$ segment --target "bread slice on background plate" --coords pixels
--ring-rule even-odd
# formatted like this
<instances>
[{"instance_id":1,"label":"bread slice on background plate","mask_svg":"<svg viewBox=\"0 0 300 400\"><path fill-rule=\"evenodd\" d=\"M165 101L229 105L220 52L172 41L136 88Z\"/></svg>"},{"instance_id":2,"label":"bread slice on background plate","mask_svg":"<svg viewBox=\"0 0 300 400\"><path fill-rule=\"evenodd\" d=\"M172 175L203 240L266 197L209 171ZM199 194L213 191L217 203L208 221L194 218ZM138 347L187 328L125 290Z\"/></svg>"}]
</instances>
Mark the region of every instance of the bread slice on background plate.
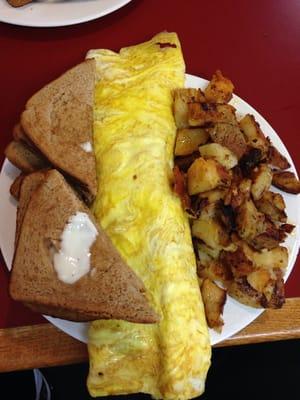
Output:
<instances>
[{"instance_id":1,"label":"bread slice on background plate","mask_svg":"<svg viewBox=\"0 0 300 400\"><path fill-rule=\"evenodd\" d=\"M59 172L55 170L50 170L45 173L45 177L31 195L23 216L14 257L10 285L10 293L13 299L23 302L36 311L57 317L78 321L87 321L97 319L122 319L133 322L148 323L158 322L158 317L147 301L143 283L123 260L104 231L99 227L90 211L78 197ZM90 249L90 271L73 283L66 283L58 277L57 271L54 267L54 254L60 251L62 234L71 217L78 213L85 213L97 230L97 235ZM32 174L27 177L28 188L30 179L37 181L36 176ZM22 189L19 202L22 203Z\"/></svg>"}]
</instances>

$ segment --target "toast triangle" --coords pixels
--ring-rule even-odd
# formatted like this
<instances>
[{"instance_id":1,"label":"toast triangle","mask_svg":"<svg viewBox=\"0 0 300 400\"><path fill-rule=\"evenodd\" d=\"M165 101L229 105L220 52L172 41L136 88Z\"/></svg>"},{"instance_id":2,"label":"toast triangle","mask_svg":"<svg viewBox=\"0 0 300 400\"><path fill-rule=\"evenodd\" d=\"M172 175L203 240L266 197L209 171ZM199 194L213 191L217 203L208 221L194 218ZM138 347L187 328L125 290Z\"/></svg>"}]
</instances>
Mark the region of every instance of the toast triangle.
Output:
<instances>
[{"instance_id":1,"label":"toast triangle","mask_svg":"<svg viewBox=\"0 0 300 400\"><path fill-rule=\"evenodd\" d=\"M104 231L97 225L90 211L78 197L59 172L55 170L50 170L45 173L45 178L33 193L24 214L15 253L10 284L10 294L16 300L22 301L37 311L57 317L79 321L85 321L97 319L122 319L133 322L148 323L157 322L158 318L146 299L144 286L142 282L123 260ZM71 216L78 212L86 213L97 229L98 234L90 249L91 255L90 259L91 271L72 284L66 283L60 280L53 265L53 252L59 251L62 233Z\"/></svg>"},{"instance_id":2,"label":"toast triangle","mask_svg":"<svg viewBox=\"0 0 300 400\"><path fill-rule=\"evenodd\" d=\"M93 145L93 113L95 70L95 61L91 59L85 61L69 70L34 94L28 101L21 117L21 124L24 134L49 161L55 167L75 180L84 188L89 202L93 200L97 192L96 165L94 152L90 151Z\"/></svg>"}]
</instances>

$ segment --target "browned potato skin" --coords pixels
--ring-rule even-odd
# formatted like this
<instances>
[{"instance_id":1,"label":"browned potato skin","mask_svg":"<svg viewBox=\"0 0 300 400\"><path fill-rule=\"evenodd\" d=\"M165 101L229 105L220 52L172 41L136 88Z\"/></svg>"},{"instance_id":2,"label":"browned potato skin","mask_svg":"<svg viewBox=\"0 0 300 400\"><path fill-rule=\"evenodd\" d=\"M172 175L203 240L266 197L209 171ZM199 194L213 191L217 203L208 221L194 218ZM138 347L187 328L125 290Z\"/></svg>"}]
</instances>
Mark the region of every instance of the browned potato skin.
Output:
<instances>
[{"instance_id":1,"label":"browned potato skin","mask_svg":"<svg viewBox=\"0 0 300 400\"><path fill-rule=\"evenodd\" d=\"M239 182L235 182L234 179L224 199L224 204L226 205L230 205L235 209L241 206L245 201L249 200L250 196L251 186L251 180L249 179L244 178Z\"/></svg>"},{"instance_id":2,"label":"browned potato skin","mask_svg":"<svg viewBox=\"0 0 300 400\"><path fill-rule=\"evenodd\" d=\"M213 281L221 282L221 283L225 284L232 281L233 277L230 269L226 265L214 260L210 261L205 267L202 263L201 265L201 260L199 261L197 265L197 273L200 278L207 278Z\"/></svg>"},{"instance_id":3,"label":"browned potato skin","mask_svg":"<svg viewBox=\"0 0 300 400\"><path fill-rule=\"evenodd\" d=\"M284 170L290 168L290 165L287 159L272 145L269 146L268 157L268 163L275 167L279 168L280 170Z\"/></svg>"},{"instance_id":4,"label":"browned potato skin","mask_svg":"<svg viewBox=\"0 0 300 400\"><path fill-rule=\"evenodd\" d=\"M177 134L175 146L175 156L185 156L191 154L196 151L197 151L199 146L204 144L208 141L209 137L209 133L205 129L199 128L190 129L186 128L181 128L183 129L178 129Z\"/></svg>"},{"instance_id":5,"label":"browned potato skin","mask_svg":"<svg viewBox=\"0 0 300 400\"><path fill-rule=\"evenodd\" d=\"M258 235L264 232L265 228L265 216L257 210L252 200L250 199L242 204L237 210L237 215L236 219L237 227L237 231L240 237L245 240L249 240L253 239Z\"/></svg>"},{"instance_id":6,"label":"browned potato skin","mask_svg":"<svg viewBox=\"0 0 300 400\"><path fill-rule=\"evenodd\" d=\"M294 173L289 171L284 171L282 172L274 172L273 175L272 184L278 188L288 193L295 194L299 194L300 192L300 182L296 177Z\"/></svg>"},{"instance_id":7,"label":"browned potato skin","mask_svg":"<svg viewBox=\"0 0 300 400\"><path fill-rule=\"evenodd\" d=\"M230 269L234 278L239 278L247 275L253 272L254 268L253 263L246 255L241 247L237 247L239 248L234 252L222 251L220 255L220 263Z\"/></svg>"},{"instance_id":8,"label":"browned potato skin","mask_svg":"<svg viewBox=\"0 0 300 400\"><path fill-rule=\"evenodd\" d=\"M190 126L199 127L205 126L209 124L216 123L228 123L232 125L238 125L235 113L236 111L234 107L228 104L204 103L188 103L188 122Z\"/></svg>"},{"instance_id":9,"label":"browned potato skin","mask_svg":"<svg viewBox=\"0 0 300 400\"><path fill-rule=\"evenodd\" d=\"M256 121L253 115L248 114L245 116L239 121L240 127L246 138L246 141L249 146L252 147L260 149L264 155L267 155L269 148L269 142L267 138L266 138L261 130L259 125Z\"/></svg>"},{"instance_id":10,"label":"browned potato skin","mask_svg":"<svg viewBox=\"0 0 300 400\"><path fill-rule=\"evenodd\" d=\"M264 286L263 291L259 291L253 288L248 281L246 276L233 281L231 285L227 288L227 293L238 301L246 305L256 308L281 308L285 301L284 290L284 284L281 271L275 271L276 277L271 279L266 283L266 276L262 274L256 277L262 281L257 280L255 284L258 288Z\"/></svg>"},{"instance_id":11,"label":"browned potato skin","mask_svg":"<svg viewBox=\"0 0 300 400\"><path fill-rule=\"evenodd\" d=\"M241 131L238 126L226 123L216 123L214 126L208 129L210 135L213 142L218 143L229 149L240 159L244 155L247 150L247 145L244 137Z\"/></svg>"},{"instance_id":12,"label":"browned potato skin","mask_svg":"<svg viewBox=\"0 0 300 400\"><path fill-rule=\"evenodd\" d=\"M272 182L272 173L271 169L268 165L263 163L256 167L252 173L251 178L252 178L252 182L251 193L254 200L258 200L262 197L263 193L267 191L270 187Z\"/></svg>"},{"instance_id":13,"label":"browned potato skin","mask_svg":"<svg viewBox=\"0 0 300 400\"><path fill-rule=\"evenodd\" d=\"M201 288L201 292L204 305L207 322L209 327L214 329L220 333L222 327L224 323L222 317L223 310L226 299L226 290L222 289L209 279L204 279Z\"/></svg>"},{"instance_id":14,"label":"browned potato skin","mask_svg":"<svg viewBox=\"0 0 300 400\"><path fill-rule=\"evenodd\" d=\"M270 218L272 222L283 222L283 223L287 221L287 216L285 212L285 203L282 195L278 193L274 193L270 191L266 191L258 201L255 201L255 204L258 210L266 215Z\"/></svg>"},{"instance_id":15,"label":"browned potato skin","mask_svg":"<svg viewBox=\"0 0 300 400\"><path fill-rule=\"evenodd\" d=\"M217 70L213 76L210 82L205 90L205 96L208 102L221 103L226 103L231 100L234 87L233 83L227 78L223 76L221 71Z\"/></svg>"},{"instance_id":16,"label":"browned potato skin","mask_svg":"<svg viewBox=\"0 0 300 400\"><path fill-rule=\"evenodd\" d=\"M265 303L263 299L264 295L253 288L251 286L248 282L246 276L239 279L232 281L231 285L228 287L227 291L228 295L232 297L241 303L251 307L257 308L261 308L263 303Z\"/></svg>"},{"instance_id":17,"label":"browned potato skin","mask_svg":"<svg viewBox=\"0 0 300 400\"><path fill-rule=\"evenodd\" d=\"M286 235L284 232L279 229L275 229L274 231L269 232L267 231L257 236L250 241L249 242L253 248L257 250L261 250L266 249L271 250L277 247L285 239Z\"/></svg>"},{"instance_id":18,"label":"browned potato skin","mask_svg":"<svg viewBox=\"0 0 300 400\"><path fill-rule=\"evenodd\" d=\"M266 270L262 268L261 269L257 269L253 271L249 274L247 276L247 280L251 287L258 291L259 292L263 292L265 288L269 282L271 278L269 271Z\"/></svg>"},{"instance_id":19,"label":"browned potato skin","mask_svg":"<svg viewBox=\"0 0 300 400\"><path fill-rule=\"evenodd\" d=\"M212 123L220 118L221 118L221 114L218 112L215 104L201 103L189 103L188 106L188 122L189 126L194 127L202 127Z\"/></svg>"},{"instance_id":20,"label":"browned potato skin","mask_svg":"<svg viewBox=\"0 0 300 400\"><path fill-rule=\"evenodd\" d=\"M222 225L218 220L216 214L216 209L215 204L208 204L202 211L198 219L194 220L192 224L192 235L197 238L201 240L208 246L213 249L222 249L230 244L229 235L226 231Z\"/></svg>"}]
</instances>

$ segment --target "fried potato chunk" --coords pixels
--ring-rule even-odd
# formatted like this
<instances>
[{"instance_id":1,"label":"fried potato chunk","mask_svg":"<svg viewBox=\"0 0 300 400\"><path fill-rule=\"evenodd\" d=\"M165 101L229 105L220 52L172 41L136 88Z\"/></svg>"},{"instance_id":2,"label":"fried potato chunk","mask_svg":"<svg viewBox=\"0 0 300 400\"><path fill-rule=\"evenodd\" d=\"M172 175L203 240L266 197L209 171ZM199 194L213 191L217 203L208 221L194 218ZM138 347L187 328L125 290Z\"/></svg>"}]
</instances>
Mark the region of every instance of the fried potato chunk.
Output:
<instances>
[{"instance_id":1,"label":"fried potato chunk","mask_svg":"<svg viewBox=\"0 0 300 400\"><path fill-rule=\"evenodd\" d=\"M220 333L222 327L224 323L222 317L225 301L226 303L226 290L221 288L209 279L204 279L201 288L201 292L204 305L207 322L209 327L214 329Z\"/></svg>"},{"instance_id":2,"label":"fried potato chunk","mask_svg":"<svg viewBox=\"0 0 300 400\"><path fill-rule=\"evenodd\" d=\"M173 107L173 111L177 128L189 128L188 119L188 104L198 102L205 101L204 95L200 89L196 89L190 88L192 89L179 88L181 89L176 89L173 93L174 100Z\"/></svg>"},{"instance_id":3,"label":"fried potato chunk","mask_svg":"<svg viewBox=\"0 0 300 400\"><path fill-rule=\"evenodd\" d=\"M235 113L236 111L234 107L228 104L204 103L188 103L188 121L189 125L195 127L199 127L206 126L210 124L221 123L226 123L237 126L238 124Z\"/></svg>"},{"instance_id":4,"label":"fried potato chunk","mask_svg":"<svg viewBox=\"0 0 300 400\"><path fill-rule=\"evenodd\" d=\"M260 149L265 156L268 152L269 146L269 142L263 133L259 125L255 119L253 115L248 114L245 116L239 121L240 127L246 138L246 141L249 146L255 148Z\"/></svg>"},{"instance_id":5,"label":"fried potato chunk","mask_svg":"<svg viewBox=\"0 0 300 400\"><path fill-rule=\"evenodd\" d=\"M300 194L300 182L296 177L294 173L289 171L285 171L281 172L274 172L273 175L272 184L278 188L288 193L296 194Z\"/></svg>"},{"instance_id":6,"label":"fried potato chunk","mask_svg":"<svg viewBox=\"0 0 300 400\"><path fill-rule=\"evenodd\" d=\"M217 215L216 204L208 204L202 211L200 217L192 222L192 235L197 238L202 240L204 243L212 249L222 249L230 244L229 234L218 220Z\"/></svg>"},{"instance_id":7,"label":"fried potato chunk","mask_svg":"<svg viewBox=\"0 0 300 400\"><path fill-rule=\"evenodd\" d=\"M209 134L205 129L199 128L190 129L186 128L181 128L183 129L178 129L177 134L175 146L175 156L185 156L191 154L196 151L197 151L199 146L207 143L209 138Z\"/></svg>"},{"instance_id":8,"label":"fried potato chunk","mask_svg":"<svg viewBox=\"0 0 300 400\"><path fill-rule=\"evenodd\" d=\"M280 170L284 170L290 168L290 165L288 161L285 156L284 156L272 145L270 145L269 148L268 155L267 160L268 158L268 163L275 167L279 168Z\"/></svg>"},{"instance_id":9,"label":"fried potato chunk","mask_svg":"<svg viewBox=\"0 0 300 400\"><path fill-rule=\"evenodd\" d=\"M214 142L226 147L232 151L237 157L239 159L246 153L247 147L245 139L239 127L239 126L226 123L216 123L213 127L209 128L208 131L213 141Z\"/></svg>"},{"instance_id":10,"label":"fried potato chunk","mask_svg":"<svg viewBox=\"0 0 300 400\"><path fill-rule=\"evenodd\" d=\"M226 103L231 100L234 87L233 83L227 78L223 76L221 71L217 70L213 75L211 80L204 92L206 98L208 102L222 103Z\"/></svg>"},{"instance_id":11,"label":"fried potato chunk","mask_svg":"<svg viewBox=\"0 0 300 400\"><path fill-rule=\"evenodd\" d=\"M270 218L272 222L283 222L283 223L287 221L287 216L285 212L285 208L286 206L282 195L278 193L274 193L270 191L266 191L258 201L255 201L255 204L258 210L266 215Z\"/></svg>"},{"instance_id":12,"label":"fried potato chunk","mask_svg":"<svg viewBox=\"0 0 300 400\"><path fill-rule=\"evenodd\" d=\"M236 216L237 231L240 237L245 240L250 240L257 236L265 230L265 218L264 214L260 213L255 206L252 200L250 199L245 201L241 206L237 208L237 218Z\"/></svg>"},{"instance_id":13,"label":"fried potato chunk","mask_svg":"<svg viewBox=\"0 0 300 400\"><path fill-rule=\"evenodd\" d=\"M208 143L210 144L205 144L199 147L199 151L202 157L206 159L212 158L219 162L222 166L229 170L238 164L238 160L236 156L232 151L225 147L217 143Z\"/></svg>"},{"instance_id":14,"label":"fried potato chunk","mask_svg":"<svg viewBox=\"0 0 300 400\"><path fill-rule=\"evenodd\" d=\"M259 166L255 168L251 176L252 180L251 193L254 200L258 200L262 197L263 193L267 191L270 187L272 182L272 177L273 175L270 167L266 164L260 164Z\"/></svg>"},{"instance_id":15,"label":"fried potato chunk","mask_svg":"<svg viewBox=\"0 0 300 400\"><path fill-rule=\"evenodd\" d=\"M211 190L222 184L227 184L230 178L228 173L217 161L210 159L206 160L201 157L195 160L190 167L187 172L188 186L188 193L191 195Z\"/></svg>"}]
</instances>

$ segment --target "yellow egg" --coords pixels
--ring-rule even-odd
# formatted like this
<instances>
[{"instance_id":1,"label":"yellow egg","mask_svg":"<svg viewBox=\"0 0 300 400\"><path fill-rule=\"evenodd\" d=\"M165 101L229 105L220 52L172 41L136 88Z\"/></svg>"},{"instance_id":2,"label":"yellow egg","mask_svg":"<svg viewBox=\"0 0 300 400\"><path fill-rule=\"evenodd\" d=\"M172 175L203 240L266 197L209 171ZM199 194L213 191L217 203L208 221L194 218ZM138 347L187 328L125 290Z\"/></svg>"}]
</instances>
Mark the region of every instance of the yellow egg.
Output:
<instances>
[{"instance_id":1,"label":"yellow egg","mask_svg":"<svg viewBox=\"0 0 300 400\"><path fill-rule=\"evenodd\" d=\"M151 394L154 398L175 399L188 399L200 395L203 391L211 354L209 337L196 274L196 268L189 226L178 198L172 191L171 176L176 129L172 112L172 90L184 85L184 62L179 41L176 34L163 32L144 43L123 49L118 53L107 50L92 50L87 55L96 59L97 76L94 117L94 144L97 164L98 182L98 193L93 209L96 217L128 264L144 282L148 299L161 318L160 323L151 325L136 324L123 321L96 321L92 323L89 332L90 371L88 378L88 388L91 396L98 396L142 392Z\"/></svg>"}]
</instances>

